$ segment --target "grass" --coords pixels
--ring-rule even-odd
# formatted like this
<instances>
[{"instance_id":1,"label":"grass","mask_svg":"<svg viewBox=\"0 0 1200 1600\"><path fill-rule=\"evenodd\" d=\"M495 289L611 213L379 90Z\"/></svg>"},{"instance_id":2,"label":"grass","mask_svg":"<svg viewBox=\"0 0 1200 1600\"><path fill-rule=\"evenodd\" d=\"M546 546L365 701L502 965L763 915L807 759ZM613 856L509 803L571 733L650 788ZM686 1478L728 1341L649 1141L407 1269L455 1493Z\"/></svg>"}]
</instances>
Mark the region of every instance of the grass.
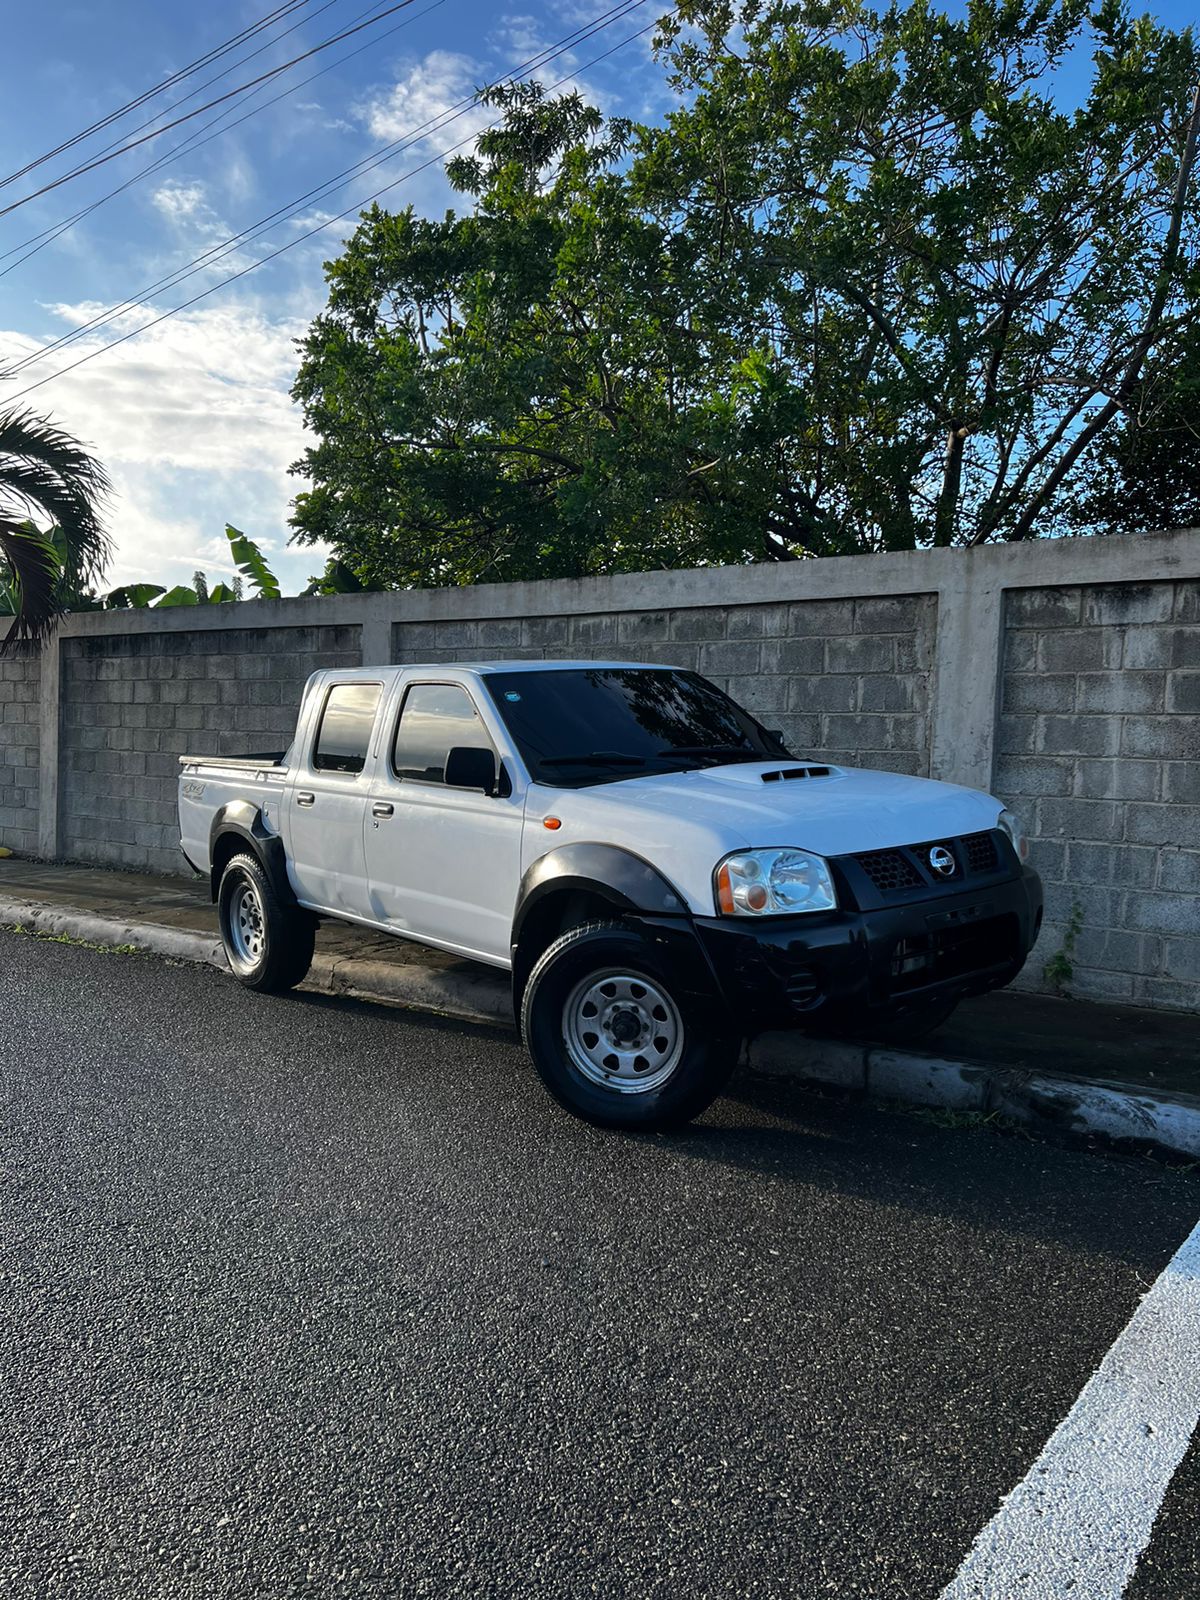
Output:
<instances>
[{"instance_id":1,"label":"grass","mask_svg":"<svg viewBox=\"0 0 1200 1600\"><path fill-rule=\"evenodd\" d=\"M138 946L130 943L116 945L93 942L64 933L51 934L22 924L3 924L5 931L36 940L91 950L107 954L122 955L134 955L146 953Z\"/></svg>"}]
</instances>

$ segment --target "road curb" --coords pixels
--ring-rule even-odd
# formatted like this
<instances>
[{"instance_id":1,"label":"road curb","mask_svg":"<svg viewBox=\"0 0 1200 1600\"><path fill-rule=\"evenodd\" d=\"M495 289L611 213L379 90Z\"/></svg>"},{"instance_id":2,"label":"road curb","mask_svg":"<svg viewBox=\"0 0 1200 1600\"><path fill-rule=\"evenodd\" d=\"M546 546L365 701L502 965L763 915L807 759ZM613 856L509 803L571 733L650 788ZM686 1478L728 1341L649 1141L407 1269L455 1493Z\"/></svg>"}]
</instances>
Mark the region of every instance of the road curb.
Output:
<instances>
[{"instance_id":1,"label":"road curb","mask_svg":"<svg viewBox=\"0 0 1200 1600\"><path fill-rule=\"evenodd\" d=\"M839 1040L825 1040L788 1033L767 1033L752 1041L745 1052L746 1065L766 1075L846 1091L878 1101L977 1116L992 1116L1042 1132L1151 1146L1175 1156L1200 1160L1200 1098L1185 1095L1157 1096L1111 1081L1058 1077ZM507 995L485 976L466 969L440 973L427 967L318 954L304 986L323 993L385 1003L471 1022L514 1026ZM107 946L129 946L151 954L228 969L219 939L150 922L109 917L9 896L0 896L0 925Z\"/></svg>"},{"instance_id":2,"label":"road curb","mask_svg":"<svg viewBox=\"0 0 1200 1600\"><path fill-rule=\"evenodd\" d=\"M785 1033L763 1035L748 1046L746 1064L767 1074L852 1092L873 1100L998 1119L1042 1133L1078 1138L1098 1136L1108 1141L1154 1148L1172 1155L1200 1160L1200 1098L1183 1094L1155 1095L1112 1080L1061 1077L843 1041L806 1039Z\"/></svg>"}]
</instances>

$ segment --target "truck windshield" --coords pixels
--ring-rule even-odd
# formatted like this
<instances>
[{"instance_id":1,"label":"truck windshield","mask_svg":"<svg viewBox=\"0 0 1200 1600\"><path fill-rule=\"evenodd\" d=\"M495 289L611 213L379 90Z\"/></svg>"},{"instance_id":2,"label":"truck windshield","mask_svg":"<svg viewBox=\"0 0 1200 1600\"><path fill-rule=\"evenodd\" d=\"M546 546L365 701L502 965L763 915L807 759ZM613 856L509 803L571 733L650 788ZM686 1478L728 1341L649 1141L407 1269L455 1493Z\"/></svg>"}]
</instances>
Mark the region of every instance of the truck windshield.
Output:
<instances>
[{"instance_id":1,"label":"truck windshield","mask_svg":"<svg viewBox=\"0 0 1200 1600\"><path fill-rule=\"evenodd\" d=\"M487 673L483 681L535 780L562 786L577 786L743 761L772 761L789 756L782 742L709 682L694 673L668 669L599 667L527 672Z\"/></svg>"}]
</instances>

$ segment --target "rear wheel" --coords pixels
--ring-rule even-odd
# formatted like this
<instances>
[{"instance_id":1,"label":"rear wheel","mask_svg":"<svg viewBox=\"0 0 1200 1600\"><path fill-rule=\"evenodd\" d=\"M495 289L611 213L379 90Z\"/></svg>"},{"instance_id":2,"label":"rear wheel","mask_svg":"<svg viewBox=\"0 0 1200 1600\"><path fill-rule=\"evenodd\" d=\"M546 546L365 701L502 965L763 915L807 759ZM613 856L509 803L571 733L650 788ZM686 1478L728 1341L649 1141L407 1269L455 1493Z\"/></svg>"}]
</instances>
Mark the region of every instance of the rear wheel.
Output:
<instances>
[{"instance_id":1,"label":"rear wheel","mask_svg":"<svg viewBox=\"0 0 1200 1600\"><path fill-rule=\"evenodd\" d=\"M522 1032L536 1069L549 1091L568 1111L602 1126L648 1130L680 1126L701 1113L722 1090L736 1060L736 1041L717 1024L708 1007L681 989L660 952L648 938L619 924L603 923L571 929L547 949L533 968L522 1001Z\"/></svg>"},{"instance_id":2,"label":"rear wheel","mask_svg":"<svg viewBox=\"0 0 1200 1600\"><path fill-rule=\"evenodd\" d=\"M233 856L222 873L218 895L218 914L223 944L232 973L246 987L263 992L284 992L302 981L311 966L315 940L315 920L309 912L281 905L267 874L256 857L246 852Z\"/></svg>"}]
</instances>

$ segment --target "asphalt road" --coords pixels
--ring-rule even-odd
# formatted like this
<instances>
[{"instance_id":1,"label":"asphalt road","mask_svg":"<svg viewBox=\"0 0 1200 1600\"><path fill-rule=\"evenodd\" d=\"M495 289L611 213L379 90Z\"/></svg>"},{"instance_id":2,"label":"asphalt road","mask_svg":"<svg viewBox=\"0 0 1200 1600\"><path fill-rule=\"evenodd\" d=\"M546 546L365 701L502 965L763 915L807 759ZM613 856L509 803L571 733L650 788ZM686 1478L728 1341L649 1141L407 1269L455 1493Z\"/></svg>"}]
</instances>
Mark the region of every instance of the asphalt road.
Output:
<instances>
[{"instance_id":1,"label":"asphalt road","mask_svg":"<svg viewBox=\"0 0 1200 1600\"><path fill-rule=\"evenodd\" d=\"M220 1597L542 1597L934 1600L1005 1493L1022 1477L1145 1291L1200 1215L1200 1181L1143 1160L1097 1156L845 1105L744 1075L701 1124L681 1135L627 1138L586 1128L549 1104L511 1037L314 996L254 997L214 971L0 935L0 1588L14 1600L216 1600ZM1138 1600L1186 1600L1197 1569L1197 1523L1176 1491L1196 1484L1189 1457L1135 1583Z\"/></svg>"}]
</instances>

